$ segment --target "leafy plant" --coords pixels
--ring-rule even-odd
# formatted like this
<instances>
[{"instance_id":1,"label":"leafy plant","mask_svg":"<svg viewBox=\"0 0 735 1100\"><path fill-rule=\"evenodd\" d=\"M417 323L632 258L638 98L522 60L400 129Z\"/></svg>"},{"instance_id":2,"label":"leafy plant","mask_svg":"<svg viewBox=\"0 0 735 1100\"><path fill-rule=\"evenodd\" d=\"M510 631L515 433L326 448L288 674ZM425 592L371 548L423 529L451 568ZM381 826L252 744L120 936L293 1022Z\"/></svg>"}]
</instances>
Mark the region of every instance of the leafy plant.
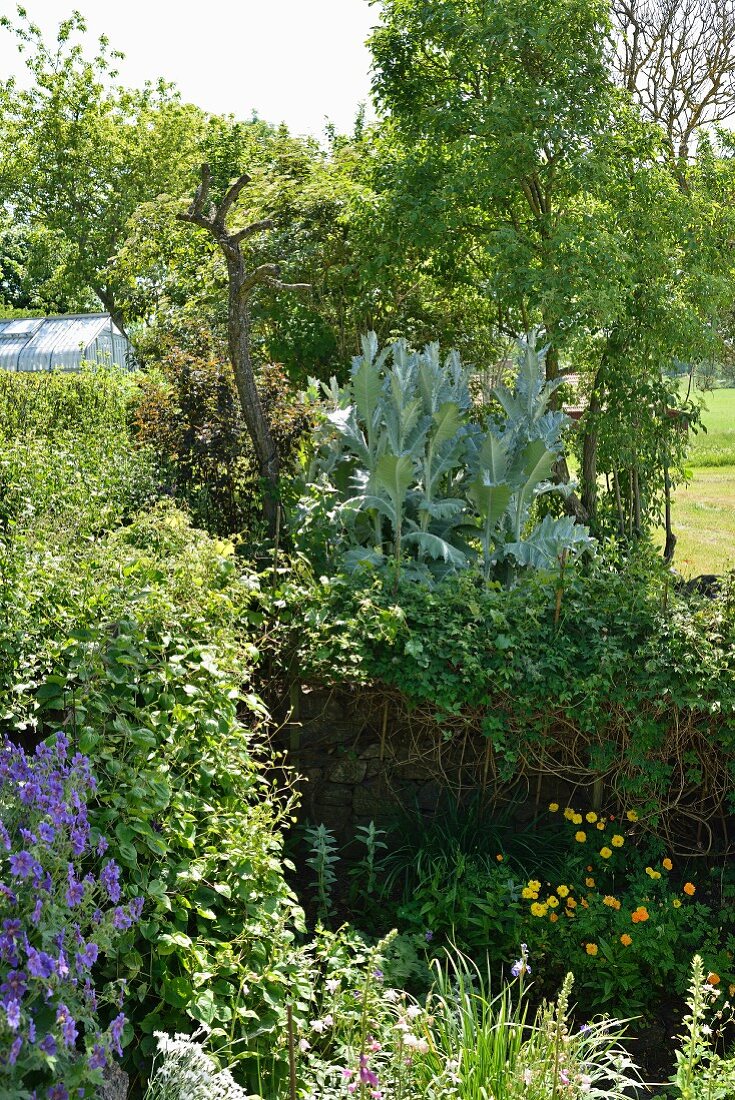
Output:
<instances>
[{"instance_id":1,"label":"leafy plant","mask_svg":"<svg viewBox=\"0 0 735 1100\"><path fill-rule=\"evenodd\" d=\"M97 786L87 758L77 754L70 758L70 740L60 732L51 744L40 745L33 757L4 739L0 745L0 911L3 926L0 938L0 1041L5 1054L0 1065L0 1095L5 1100L29 1100L43 1087L46 1096L69 1096L68 1088L101 1083L101 1071L114 1056L122 1054L123 1033L128 1041L131 1033L121 1009L126 989L124 978L100 986L98 960L128 950L145 902L141 895L124 904L121 867L107 855L108 840L89 824L88 807Z\"/></svg>"},{"instance_id":2,"label":"leafy plant","mask_svg":"<svg viewBox=\"0 0 735 1100\"><path fill-rule=\"evenodd\" d=\"M312 488L297 512L296 531L325 528L346 566L393 564L397 575L405 553L411 555L411 575L446 574L480 557L486 581L502 563L511 577L518 567L554 568L562 553L572 558L593 547L587 533L571 519L546 517L529 528L532 505L539 495L555 488L548 480L556 457L562 453L562 433L568 418L548 406L559 382L544 381L543 351L537 351L535 333L519 344L519 365L514 390L500 385L494 393L506 417L490 417L483 429L472 422L468 376L454 351L442 364L437 344L428 345L421 353L410 352L404 340L380 351L374 332L363 338L362 355L353 361L351 382L341 389L334 380L322 389L329 404L307 479Z\"/></svg>"},{"instance_id":3,"label":"leafy plant","mask_svg":"<svg viewBox=\"0 0 735 1100\"><path fill-rule=\"evenodd\" d=\"M337 841L332 833L323 823L315 827L307 827L304 834L310 850L305 862L315 871L315 879L312 886L316 893L317 915L319 919L325 919L332 912L332 893L337 880L333 867L339 860Z\"/></svg>"},{"instance_id":4,"label":"leafy plant","mask_svg":"<svg viewBox=\"0 0 735 1100\"><path fill-rule=\"evenodd\" d=\"M735 1091L735 1058L722 1056L715 1049L716 1038L721 1036L728 1022L722 1010L716 1011L719 991L713 983L718 975L707 974L700 956L696 955L692 961L691 978L687 1002L688 1012L683 1019L683 1032L679 1037L679 1045L676 1051L676 1073L671 1080L681 1100L728 1100Z\"/></svg>"},{"instance_id":5,"label":"leafy plant","mask_svg":"<svg viewBox=\"0 0 735 1100\"><path fill-rule=\"evenodd\" d=\"M386 830L377 828L372 819L367 826L358 826L355 833L355 841L364 846L365 850L362 856L349 870L349 875L353 879L352 894L362 899L370 898L375 894L379 867L381 862L380 852L387 849L387 845L382 838L386 836Z\"/></svg>"}]
</instances>

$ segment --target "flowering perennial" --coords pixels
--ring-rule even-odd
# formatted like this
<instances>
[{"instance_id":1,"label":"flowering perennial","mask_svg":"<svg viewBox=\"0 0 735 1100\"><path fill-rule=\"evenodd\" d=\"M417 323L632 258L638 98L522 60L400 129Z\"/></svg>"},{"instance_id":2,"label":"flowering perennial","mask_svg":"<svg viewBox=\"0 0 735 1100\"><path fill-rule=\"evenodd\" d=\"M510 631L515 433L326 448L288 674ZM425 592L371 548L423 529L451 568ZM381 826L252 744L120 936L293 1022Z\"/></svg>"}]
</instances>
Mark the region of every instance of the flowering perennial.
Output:
<instances>
[{"instance_id":1,"label":"flowering perennial","mask_svg":"<svg viewBox=\"0 0 735 1100\"><path fill-rule=\"evenodd\" d=\"M120 1011L123 988L95 989L94 968L100 955L108 953L117 939L140 918L143 906L141 897L123 905L119 866L105 856L107 841L92 832L87 817L87 799L97 788L87 759L79 754L69 757L69 739L59 732L53 745L41 744L32 757L5 739L0 742L0 1047L8 1056L0 1060L0 1092L26 1096L25 1085L32 1081L38 1100L64 1100L85 1094L79 1090L101 1081L101 1071L113 1054L121 1055L125 1015ZM113 1020L104 1028L100 1012L103 1002L111 1003Z\"/></svg>"}]
</instances>

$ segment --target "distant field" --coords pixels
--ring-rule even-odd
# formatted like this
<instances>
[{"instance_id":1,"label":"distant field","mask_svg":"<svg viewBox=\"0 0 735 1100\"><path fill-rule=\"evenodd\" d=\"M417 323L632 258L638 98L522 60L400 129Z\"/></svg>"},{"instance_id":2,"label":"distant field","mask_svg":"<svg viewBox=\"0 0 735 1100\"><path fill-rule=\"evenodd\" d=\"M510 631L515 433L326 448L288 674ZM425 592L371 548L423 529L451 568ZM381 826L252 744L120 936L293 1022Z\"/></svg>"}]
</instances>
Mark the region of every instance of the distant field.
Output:
<instances>
[{"instance_id":1,"label":"distant field","mask_svg":"<svg viewBox=\"0 0 735 1100\"><path fill-rule=\"evenodd\" d=\"M703 402L702 422L707 427L707 432L700 431L693 439L690 460L692 466L700 467L735 466L735 388L718 390L704 394L696 392L696 396Z\"/></svg>"},{"instance_id":2,"label":"distant field","mask_svg":"<svg viewBox=\"0 0 735 1100\"><path fill-rule=\"evenodd\" d=\"M692 471L692 480L676 489L672 510L672 524L678 539L674 564L681 573L690 576L711 573L718 574L735 567L735 389L720 389L708 394L698 394L704 405L702 420L708 430L693 437L689 461Z\"/></svg>"}]
</instances>

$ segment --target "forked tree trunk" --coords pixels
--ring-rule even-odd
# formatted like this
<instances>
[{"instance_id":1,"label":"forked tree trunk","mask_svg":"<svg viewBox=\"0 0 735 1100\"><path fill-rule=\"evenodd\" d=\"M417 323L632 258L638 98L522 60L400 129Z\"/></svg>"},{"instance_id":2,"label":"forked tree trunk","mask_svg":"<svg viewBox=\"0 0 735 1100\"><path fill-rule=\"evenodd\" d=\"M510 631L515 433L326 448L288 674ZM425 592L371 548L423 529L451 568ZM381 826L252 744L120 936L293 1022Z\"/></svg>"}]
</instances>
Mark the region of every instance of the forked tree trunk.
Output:
<instances>
[{"instance_id":1,"label":"forked tree trunk","mask_svg":"<svg viewBox=\"0 0 735 1100\"><path fill-rule=\"evenodd\" d=\"M309 290L309 284L285 284L280 281L278 266L267 263L248 271L242 249L243 242L258 233L273 227L269 218L254 222L239 230L229 231L225 222L240 193L251 179L246 173L232 184L218 206L208 202L211 179L210 167L206 164L201 167L201 181L189 211L178 215L179 219L197 225L210 233L226 258L228 277L228 348L243 417L254 450L259 471L264 483L264 516L269 536L274 539L278 533L280 511L279 496L280 465L277 445L268 416L260 397L252 365L250 335L250 297L259 284L289 290Z\"/></svg>"}]
</instances>

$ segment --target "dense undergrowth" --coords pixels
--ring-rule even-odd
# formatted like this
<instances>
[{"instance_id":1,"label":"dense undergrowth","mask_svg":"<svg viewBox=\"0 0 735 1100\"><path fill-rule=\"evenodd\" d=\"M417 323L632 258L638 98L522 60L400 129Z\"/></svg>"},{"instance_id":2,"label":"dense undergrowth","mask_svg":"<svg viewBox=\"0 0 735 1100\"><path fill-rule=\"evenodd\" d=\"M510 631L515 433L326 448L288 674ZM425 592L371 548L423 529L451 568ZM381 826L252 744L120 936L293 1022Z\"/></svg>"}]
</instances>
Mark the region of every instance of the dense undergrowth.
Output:
<instances>
[{"instance_id":1,"label":"dense undergrowth","mask_svg":"<svg viewBox=\"0 0 735 1100\"><path fill-rule=\"evenodd\" d=\"M0 708L5 732L29 752L61 731L95 781L88 799L90 838L114 867L115 941L91 963L94 983L120 993L113 1035L141 1093L162 1031L188 1033L206 1024L209 1051L230 1064L241 1086L266 1098L361 1095L478 1097L485 1074L494 1074L497 1095L547 1097L564 1036L569 1095L616 1095L634 1075L612 1023L579 1032L579 1020L599 1010L651 1014L665 990L683 992L692 953L704 953L703 1003L735 979L726 910L733 888L674 851L690 834L664 799L676 773L686 781L681 807L715 776L698 816L709 821L715 804L730 814L732 615L729 599L688 605L649 561L605 556L585 570L559 578L540 577L503 591L467 573L427 588L368 571L346 579L315 579L301 560L282 557L261 576L230 540L199 531L180 508L165 462L130 423L141 396L135 378L99 373L69 378L15 379L0 386L0 600ZM268 746L269 718L258 691L298 667L303 680L401 693L406 706L423 707L440 738L468 722L481 745L493 743L497 792L511 790L519 774L540 764L572 786L563 739L553 742L548 716L574 726L586 747L578 765L601 779L605 806L581 843L575 816L592 813L588 795L575 798L577 809L519 829L509 816L459 814L455 830L423 821L413 840L407 828L351 862L349 900L336 899L350 926L324 908L323 925L310 927L292 885L305 879L304 850L294 849L299 868L289 868L283 843L296 809L288 768ZM1 1039L34 1046L30 1010L10 1008L4 991ZM102 1060L90 1001L72 1023L88 1037L88 1074L97 1074ZM46 952L76 925L61 904L39 932ZM540 1002L556 994L571 958L578 962L577 1011L570 1007L567 986L555 1008ZM24 1087L58 1071L54 1056L43 1051ZM20 1097L20 1060L13 1054L0 1085ZM518 985L499 994L483 976L510 975L512 961ZM513 1019L517 1043L498 1046L499 1022ZM666 721L676 713L681 740L667 740ZM620 833L610 815L632 813ZM446 957L457 946L476 960ZM67 1080L85 1076L77 1058ZM709 1066L706 1039L697 1056ZM399 929L376 943L375 931ZM63 1012L60 1035L72 1033Z\"/></svg>"}]
</instances>

